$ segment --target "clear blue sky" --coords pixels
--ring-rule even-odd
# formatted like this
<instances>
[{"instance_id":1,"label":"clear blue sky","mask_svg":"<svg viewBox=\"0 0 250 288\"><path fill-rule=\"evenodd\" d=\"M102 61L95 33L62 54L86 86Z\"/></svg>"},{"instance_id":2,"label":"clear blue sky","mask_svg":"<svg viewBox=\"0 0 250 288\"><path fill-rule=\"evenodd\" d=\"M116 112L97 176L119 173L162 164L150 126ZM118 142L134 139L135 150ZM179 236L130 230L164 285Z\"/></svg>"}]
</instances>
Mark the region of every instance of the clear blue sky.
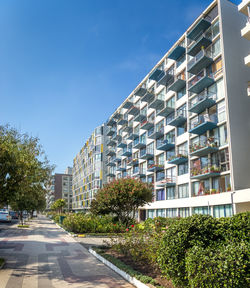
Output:
<instances>
[{"instance_id":1,"label":"clear blue sky","mask_svg":"<svg viewBox=\"0 0 250 288\"><path fill-rule=\"evenodd\" d=\"M64 171L67 166L72 166L73 159L95 127L103 123L130 93L195 19L212 1L208 0L149 0L14 0L0 0L0 95L1 101L0 124L8 123L22 131L39 137L42 145L51 163L57 166L55 171L59 173Z\"/></svg>"}]
</instances>

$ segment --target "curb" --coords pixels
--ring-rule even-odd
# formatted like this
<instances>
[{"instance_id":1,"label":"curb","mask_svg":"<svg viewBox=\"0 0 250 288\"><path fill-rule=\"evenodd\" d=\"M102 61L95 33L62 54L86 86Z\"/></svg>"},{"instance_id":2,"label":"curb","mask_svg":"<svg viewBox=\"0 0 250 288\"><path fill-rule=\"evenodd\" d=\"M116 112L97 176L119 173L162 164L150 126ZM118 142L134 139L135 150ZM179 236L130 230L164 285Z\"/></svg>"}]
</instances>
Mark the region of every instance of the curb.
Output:
<instances>
[{"instance_id":1,"label":"curb","mask_svg":"<svg viewBox=\"0 0 250 288\"><path fill-rule=\"evenodd\" d=\"M128 274L110 262L90 248L89 247L89 252L103 263L118 274L130 283L134 285L135 287L140 288L149 288L149 286L148 286L135 278L136 277L132 277Z\"/></svg>"}]
</instances>

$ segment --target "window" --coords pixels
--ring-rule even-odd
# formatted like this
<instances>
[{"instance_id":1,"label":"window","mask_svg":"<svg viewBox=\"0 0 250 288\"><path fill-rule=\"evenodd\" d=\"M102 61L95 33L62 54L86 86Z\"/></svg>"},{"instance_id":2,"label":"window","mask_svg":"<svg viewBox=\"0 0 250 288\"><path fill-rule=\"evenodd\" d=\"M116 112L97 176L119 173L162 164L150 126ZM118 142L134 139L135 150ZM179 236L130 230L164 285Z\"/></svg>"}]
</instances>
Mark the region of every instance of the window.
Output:
<instances>
[{"instance_id":1,"label":"window","mask_svg":"<svg viewBox=\"0 0 250 288\"><path fill-rule=\"evenodd\" d=\"M182 55L178 60L177 58L176 64L176 68L178 68L183 62L184 64L184 62L186 58L186 54L184 53L183 57Z\"/></svg>"},{"instance_id":2,"label":"window","mask_svg":"<svg viewBox=\"0 0 250 288\"><path fill-rule=\"evenodd\" d=\"M166 160L170 159L171 158L175 155L175 150L173 147L173 149L166 151Z\"/></svg>"},{"instance_id":3,"label":"window","mask_svg":"<svg viewBox=\"0 0 250 288\"><path fill-rule=\"evenodd\" d=\"M148 218L149 218L153 219L154 217L154 209L149 209L148 212Z\"/></svg>"},{"instance_id":4,"label":"window","mask_svg":"<svg viewBox=\"0 0 250 288\"><path fill-rule=\"evenodd\" d=\"M164 179L165 178L165 174L164 171L160 171L156 172L156 181L160 181Z\"/></svg>"},{"instance_id":5,"label":"window","mask_svg":"<svg viewBox=\"0 0 250 288\"><path fill-rule=\"evenodd\" d=\"M165 190L163 189L158 189L160 190L156 190L156 201L160 201L165 200Z\"/></svg>"},{"instance_id":6,"label":"window","mask_svg":"<svg viewBox=\"0 0 250 288\"><path fill-rule=\"evenodd\" d=\"M177 136L179 136L185 133L186 131L187 133L187 123L185 122L184 124L178 127L177 128Z\"/></svg>"},{"instance_id":7,"label":"window","mask_svg":"<svg viewBox=\"0 0 250 288\"><path fill-rule=\"evenodd\" d=\"M212 72L215 78L219 76L222 72L222 68L223 68L222 64L222 60L220 56L212 65Z\"/></svg>"},{"instance_id":8,"label":"window","mask_svg":"<svg viewBox=\"0 0 250 288\"><path fill-rule=\"evenodd\" d=\"M178 165L178 175L180 176L188 173L188 162L186 162L186 163Z\"/></svg>"},{"instance_id":9,"label":"window","mask_svg":"<svg viewBox=\"0 0 250 288\"><path fill-rule=\"evenodd\" d=\"M211 208L207 206L202 206L204 207L194 207L193 210L193 214L200 214L207 215L211 215Z\"/></svg>"},{"instance_id":10,"label":"window","mask_svg":"<svg viewBox=\"0 0 250 288\"><path fill-rule=\"evenodd\" d=\"M228 143L227 136L227 127L225 123L224 125L220 126L219 129L219 137L220 141L219 141L221 146L226 145Z\"/></svg>"},{"instance_id":11,"label":"window","mask_svg":"<svg viewBox=\"0 0 250 288\"><path fill-rule=\"evenodd\" d=\"M220 156L220 162L221 170L222 172L227 171L230 169L229 156L229 152L227 147L226 149L224 149L219 152Z\"/></svg>"},{"instance_id":12,"label":"window","mask_svg":"<svg viewBox=\"0 0 250 288\"><path fill-rule=\"evenodd\" d=\"M214 38L218 35L220 31L219 30L219 21L217 21L212 25L211 30L212 34L212 38Z\"/></svg>"},{"instance_id":13,"label":"window","mask_svg":"<svg viewBox=\"0 0 250 288\"><path fill-rule=\"evenodd\" d=\"M166 214L165 209L157 209L156 212L156 216L159 217L166 217Z\"/></svg>"},{"instance_id":14,"label":"window","mask_svg":"<svg viewBox=\"0 0 250 288\"><path fill-rule=\"evenodd\" d=\"M161 154L156 156L156 163L160 165L164 165L164 153Z\"/></svg>"},{"instance_id":15,"label":"window","mask_svg":"<svg viewBox=\"0 0 250 288\"><path fill-rule=\"evenodd\" d=\"M225 101L221 101L223 102L218 103L218 109L217 107L218 111L218 121L220 122L226 120L226 112Z\"/></svg>"},{"instance_id":16,"label":"window","mask_svg":"<svg viewBox=\"0 0 250 288\"><path fill-rule=\"evenodd\" d=\"M179 91L177 93L177 100L178 100L183 97L186 93L186 87L183 88Z\"/></svg>"},{"instance_id":17,"label":"window","mask_svg":"<svg viewBox=\"0 0 250 288\"><path fill-rule=\"evenodd\" d=\"M199 196L207 194L209 194L210 190L210 187L209 180L205 180L197 182L192 182L192 196Z\"/></svg>"},{"instance_id":18,"label":"window","mask_svg":"<svg viewBox=\"0 0 250 288\"><path fill-rule=\"evenodd\" d=\"M179 185L178 188L178 198L185 198L189 197L189 188L188 184L181 184L183 185Z\"/></svg>"},{"instance_id":19,"label":"window","mask_svg":"<svg viewBox=\"0 0 250 288\"><path fill-rule=\"evenodd\" d=\"M175 107L175 97L171 97L170 99L166 101L166 107L176 108Z\"/></svg>"},{"instance_id":20,"label":"window","mask_svg":"<svg viewBox=\"0 0 250 288\"><path fill-rule=\"evenodd\" d=\"M217 218L222 217L228 217L232 216L232 205L230 204L226 204L228 205L222 205L214 206L213 209L213 216Z\"/></svg>"},{"instance_id":21,"label":"window","mask_svg":"<svg viewBox=\"0 0 250 288\"><path fill-rule=\"evenodd\" d=\"M167 187L166 192L166 199L168 200L175 199L175 187Z\"/></svg>"},{"instance_id":22,"label":"window","mask_svg":"<svg viewBox=\"0 0 250 288\"><path fill-rule=\"evenodd\" d=\"M184 207L186 208L179 208L179 217L183 217L181 218L188 217L190 214L190 212L188 207Z\"/></svg>"},{"instance_id":23,"label":"window","mask_svg":"<svg viewBox=\"0 0 250 288\"><path fill-rule=\"evenodd\" d=\"M177 208L170 208L166 209L166 217L172 218L177 217Z\"/></svg>"}]
</instances>

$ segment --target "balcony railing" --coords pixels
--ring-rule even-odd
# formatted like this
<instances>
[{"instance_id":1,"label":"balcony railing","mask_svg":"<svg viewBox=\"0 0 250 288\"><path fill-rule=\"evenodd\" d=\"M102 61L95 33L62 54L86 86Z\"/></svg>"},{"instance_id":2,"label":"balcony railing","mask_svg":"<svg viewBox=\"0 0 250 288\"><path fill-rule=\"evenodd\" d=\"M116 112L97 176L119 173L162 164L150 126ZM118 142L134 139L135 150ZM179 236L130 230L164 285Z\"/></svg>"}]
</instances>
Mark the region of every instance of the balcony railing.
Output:
<instances>
[{"instance_id":1,"label":"balcony railing","mask_svg":"<svg viewBox=\"0 0 250 288\"><path fill-rule=\"evenodd\" d=\"M200 19L187 34L187 38L194 40L197 39L197 38L200 34L201 33L205 32L211 25L211 22L208 16L205 20L205 18Z\"/></svg>"},{"instance_id":2,"label":"balcony railing","mask_svg":"<svg viewBox=\"0 0 250 288\"><path fill-rule=\"evenodd\" d=\"M208 137L210 138L205 138L205 140L201 140L197 143L190 145L190 156L198 156L200 157L208 155L209 153L213 153L218 151L219 149L219 141L218 139L213 137Z\"/></svg>"},{"instance_id":3,"label":"balcony railing","mask_svg":"<svg viewBox=\"0 0 250 288\"><path fill-rule=\"evenodd\" d=\"M127 157L132 155L132 149L130 148L126 149L124 149L122 155L122 156L126 156Z\"/></svg>"},{"instance_id":4,"label":"balcony railing","mask_svg":"<svg viewBox=\"0 0 250 288\"><path fill-rule=\"evenodd\" d=\"M148 170L150 172L154 172L163 171L164 169L164 163L158 164L159 163L156 163L148 165L147 171Z\"/></svg>"},{"instance_id":5,"label":"balcony railing","mask_svg":"<svg viewBox=\"0 0 250 288\"><path fill-rule=\"evenodd\" d=\"M186 163L188 160L188 155L187 151L177 151L179 152L169 158L168 160L168 164L173 164L177 165Z\"/></svg>"},{"instance_id":6,"label":"balcony railing","mask_svg":"<svg viewBox=\"0 0 250 288\"><path fill-rule=\"evenodd\" d=\"M171 84L168 88L168 90L171 90L177 92L184 88L186 85L186 81L185 76L182 75L184 74L180 74L176 76L174 80L173 84Z\"/></svg>"},{"instance_id":7,"label":"balcony railing","mask_svg":"<svg viewBox=\"0 0 250 288\"><path fill-rule=\"evenodd\" d=\"M142 149L140 152L140 158L143 159L152 159L154 157L154 153L153 149Z\"/></svg>"},{"instance_id":8,"label":"balcony railing","mask_svg":"<svg viewBox=\"0 0 250 288\"><path fill-rule=\"evenodd\" d=\"M140 149L146 147L146 139L144 139L136 138L133 143L134 144L134 148L136 149Z\"/></svg>"},{"instance_id":9,"label":"balcony railing","mask_svg":"<svg viewBox=\"0 0 250 288\"><path fill-rule=\"evenodd\" d=\"M170 176L168 177L167 177L164 179L160 181L156 182L156 186L159 187L163 187L161 188L175 186L176 184L176 177L174 176Z\"/></svg>"},{"instance_id":10,"label":"balcony railing","mask_svg":"<svg viewBox=\"0 0 250 288\"><path fill-rule=\"evenodd\" d=\"M145 95L141 98L141 101L149 103L151 103L154 98L154 89L151 89L147 91Z\"/></svg>"},{"instance_id":11,"label":"balcony railing","mask_svg":"<svg viewBox=\"0 0 250 288\"><path fill-rule=\"evenodd\" d=\"M116 149L112 148L108 148L107 152L106 153L107 156L111 156L116 154Z\"/></svg>"},{"instance_id":12,"label":"balcony railing","mask_svg":"<svg viewBox=\"0 0 250 288\"><path fill-rule=\"evenodd\" d=\"M126 141L122 140L121 142L120 140L117 144L118 149L119 148L123 148L127 147L127 145Z\"/></svg>"},{"instance_id":13,"label":"balcony railing","mask_svg":"<svg viewBox=\"0 0 250 288\"><path fill-rule=\"evenodd\" d=\"M172 113L173 111L174 113L175 106L174 108L174 104L166 103L165 101L165 106L162 110L157 113L157 116L161 116L166 117Z\"/></svg>"},{"instance_id":14,"label":"balcony railing","mask_svg":"<svg viewBox=\"0 0 250 288\"><path fill-rule=\"evenodd\" d=\"M217 114L211 114L213 115L204 114L206 115L201 115L197 117L197 121L191 123L189 133L200 135L204 134L205 132L213 129L217 127L218 119Z\"/></svg>"},{"instance_id":15,"label":"balcony railing","mask_svg":"<svg viewBox=\"0 0 250 288\"><path fill-rule=\"evenodd\" d=\"M142 177L146 177L146 169L138 168L139 169L134 169L133 172L133 176L136 177L137 176Z\"/></svg>"},{"instance_id":16,"label":"balcony railing","mask_svg":"<svg viewBox=\"0 0 250 288\"><path fill-rule=\"evenodd\" d=\"M128 112L129 115L133 115L134 116L138 114L139 114L140 108L140 104L135 105L131 106L130 110Z\"/></svg>"},{"instance_id":17,"label":"balcony railing","mask_svg":"<svg viewBox=\"0 0 250 288\"><path fill-rule=\"evenodd\" d=\"M169 58L176 61L178 59L184 54L186 49L185 48L185 47L178 45L171 51L172 52L168 55L168 59Z\"/></svg>"},{"instance_id":18,"label":"balcony railing","mask_svg":"<svg viewBox=\"0 0 250 288\"><path fill-rule=\"evenodd\" d=\"M173 138L175 137L163 140L157 140L156 145L156 149L158 150L167 151L174 148L175 146L175 138Z\"/></svg>"},{"instance_id":19,"label":"balcony railing","mask_svg":"<svg viewBox=\"0 0 250 288\"><path fill-rule=\"evenodd\" d=\"M203 69L210 65L213 61L211 53L209 51L205 51L203 48L191 61L190 60L187 66L187 70L188 72L193 74L197 74Z\"/></svg>"},{"instance_id":20,"label":"balcony railing","mask_svg":"<svg viewBox=\"0 0 250 288\"><path fill-rule=\"evenodd\" d=\"M200 113L216 104L216 101L217 97L216 93L206 93L202 92L204 93L199 94L190 101L189 106L190 107L189 110L190 112L200 114Z\"/></svg>"},{"instance_id":21,"label":"balcony railing","mask_svg":"<svg viewBox=\"0 0 250 288\"><path fill-rule=\"evenodd\" d=\"M178 127L182 125L186 122L187 118L187 116L186 109L180 109L182 110L177 110L175 114L174 115L172 120L168 122L168 126L169 125L173 126Z\"/></svg>"},{"instance_id":22,"label":"balcony railing","mask_svg":"<svg viewBox=\"0 0 250 288\"><path fill-rule=\"evenodd\" d=\"M214 80L212 75L207 75L203 69L200 73L191 80L189 81L188 86L188 90L191 92L198 94L203 90L214 83Z\"/></svg>"},{"instance_id":23,"label":"balcony railing","mask_svg":"<svg viewBox=\"0 0 250 288\"><path fill-rule=\"evenodd\" d=\"M165 95L161 93L159 94L154 96L153 100L152 101L149 106L149 108L157 109L158 107L164 103Z\"/></svg>"},{"instance_id":24,"label":"balcony railing","mask_svg":"<svg viewBox=\"0 0 250 288\"><path fill-rule=\"evenodd\" d=\"M154 119L149 119L144 121L140 124L141 128L141 129L145 130L149 130L150 128L154 127Z\"/></svg>"},{"instance_id":25,"label":"balcony railing","mask_svg":"<svg viewBox=\"0 0 250 288\"><path fill-rule=\"evenodd\" d=\"M146 87L142 86L140 87L135 91L134 95L137 96L141 97L144 96L147 91Z\"/></svg>"},{"instance_id":26,"label":"balcony railing","mask_svg":"<svg viewBox=\"0 0 250 288\"><path fill-rule=\"evenodd\" d=\"M111 136L116 133L116 128L113 127L109 127L107 130L107 136Z\"/></svg>"},{"instance_id":27,"label":"balcony railing","mask_svg":"<svg viewBox=\"0 0 250 288\"><path fill-rule=\"evenodd\" d=\"M216 165L208 165L204 167L194 167L190 169L190 173L191 179L204 179L212 177L216 177L220 175L220 171L221 171L220 167Z\"/></svg>"},{"instance_id":28,"label":"balcony railing","mask_svg":"<svg viewBox=\"0 0 250 288\"><path fill-rule=\"evenodd\" d=\"M163 135L164 137L164 126L160 126L162 127L158 127L149 131L148 132L148 138L153 139L157 139L162 137Z\"/></svg>"},{"instance_id":29,"label":"balcony railing","mask_svg":"<svg viewBox=\"0 0 250 288\"><path fill-rule=\"evenodd\" d=\"M211 32L202 33L204 32L202 30L201 33L198 34L196 39L190 42L189 47L187 51L187 55L188 54L192 56L195 56L202 48L203 47L204 49L208 47L212 42L211 39L212 39L212 35Z\"/></svg>"}]
</instances>

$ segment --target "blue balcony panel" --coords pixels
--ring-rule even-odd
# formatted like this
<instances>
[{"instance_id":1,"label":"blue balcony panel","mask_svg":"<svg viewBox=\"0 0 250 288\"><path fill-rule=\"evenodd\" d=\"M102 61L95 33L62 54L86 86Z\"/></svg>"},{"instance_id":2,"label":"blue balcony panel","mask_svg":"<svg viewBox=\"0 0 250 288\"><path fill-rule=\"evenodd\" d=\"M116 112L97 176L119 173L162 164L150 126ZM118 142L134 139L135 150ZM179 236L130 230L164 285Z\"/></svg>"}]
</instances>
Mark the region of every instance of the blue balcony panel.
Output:
<instances>
[{"instance_id":1,"label":"blue balcony panel","mask_svg":"<svg viewBox=\"0 0 250 288\"><path fill-rule=\"evenodd\" d=\"M161 85L168 85L166 84L170 81L169 80L173 79L174 75L171 74L167 72L165 72L163 76L162 76L160 80L159 78L158 84Z\"/></svg>"},{"instance_id":2,"label":"blue balcony panel","mask_svg":"<svg viewBox=\"0 0 250 288\"><path fill-rule=\"evenodd\" d=\"M176 81L172 84L169 86L168 90L171 90L177 92L179 91L186 86L186 80L180 79L176 79Z\"/></svg>"},{"instance_id":3,"label":"blue balcony panel","mask_svg":"<svg viewBox=\"0 0 250 288\"><path fill-rule=\"evenodd\" d=\"M195 40L199 34L200 35L203 32L207 30L211 25L211 24L208 20L202 19L200 19L196 25L191 29L187 35L187 38Z\"/></svg>"},{"instance_id":4,"label":"blue balcony panel","mask_svg":"<svg viewBox=\"0 0 250 288\"><path fill-rule=\"evenodd\" d=\"M108 140L107 146L116 146L116 142L114 140L110 140L109 142Z\"/></svg>"},{"instance_id":5,"label":"blue balcony panel","mask_svg":"<svg viewBox=\"0 0 250 288\"><path fill-rule=\"evenodd\" d=\"M107 166L112 167L116 166L117 165L113 162L109 162L107 165Z\"/></svg>"},{"instance_id":6,"label":"blue balcony panel","mask_svg":"<svg viewBox=\"0 0 250 288\"><path fill-rule=\"evenodd\" d=\"M141 99L141 101L143 101L149 103L153 100L154 96L154 94L148 91Z\"/></svg>"},{"instance_id":7,"label":"blue balcony panel","mask_svg":"<svg viewBox=\"0 0 250 288\"><path fill-rule=\"evenodd\" d=\"M174 158L168 161L168 164L173 164L177 165L186 163L188 160L188 158L186 157L178 157Z\"/></svg>"},{"instance_id":8,"label":"blue balcony panel","mask_svg":"<svg viewBox=\"0 0 250 288\"><path fill-rule=\"evenodd\" d=\"M115 174L111 172L110 171L107 175L107 177L115 177Z\"/></svg>"},{"instance_id":9,"label":"blue balcony panel","mask_svg":"<svg viewBox=\"0 0 250 288\"><path fill-rule=\"evenodd\" d=\"M116 122L113 118L109 120L108 119L107 126L112 126L117 123Z\"/></svg>"},{"instance_id":10,"label":"blue balcony panel","mask_svg":"<svg viewBox=\"0 0 250 288\"><path fill-rule=\"evenodd\" d=\"M107 156L111 156L116 154L116 152L112 150L108 150L106 154Z\"/></svg>"},{"instance_id":11,"label":"blue balcony panel","mask_svg":"<svg viewBox=\"0 0 250 288\"><path fill-rule=\"evenodd\" d=\"M216 122L206 121L189 130L189 134L190 133L198 135L201 135L205 133L206 131L211 130L217 127L217 123Z\"/></svg>"},{"instance_id":12,"label":"blue balcony panel","mask_svg":"<svg viewBox=\"0 0 250 288\"><path fill-rule=\"evenodd\" d=\"M212 177L216 177L220 176L220 172L208 172L210 173L201 174L189 177L192 179L201 179L199 180L206 179Z\"/></svg>"},{"instance_id":13,"label":"blue balcony panel","mask_svg":"<svg viewBox=\"0 0 250 288\"><path fill-rule=\"evenodd\" d=\"M153 153L147 153L149 152L146 153L142 155L140 155L140 159L145 159L143 160L147 159L145 160L151 159L155 156L154 155Z\"/></svg>"},{"instance_id":14,"label":"blue balcony panel","mask_svg":"<svg viewBox=\"0 0 250 288\"><path fill-rule=\"evenodd\" d=\"M155 123L151 122L146 121L146 122L141 124L141 129L146 130L148 130L152 128L153 126L154 128L154 124Z\"/></svg>"},{"instance_id":15,"label":"blue balcony panel","mask_svg":"<svg viewBox=\"0 0 250 288\"><path fill-rule=\"evenodd\" d=\"M130 109L133 105L134 104L130 101L128 101L124 103L123 108L128 109Z\"/></svg>"},{"instance_id":16,"label":"blue balcony panel","mask_svg":"<svg viewBox=\"0 0 250 288\"><path fill-rule=\"evenodd\" d=\"M138 165L139 164L139 160L137 159L133 159L135 160L132 160L130 165L133 166Z\"/></svg>"},{"instance_id":17,"label":"blue balcony panel","mask_svg":"<svg viewBox=\"0 0 250 288\"><path fill-rule=\"evenodd\" d=\"M211 153L214 153L220 150L219 149L218 147L214 147L208 146L203 148L202 148L190 153L190 156L198 156L200 157L205 156Z\"/></svg>"},{"instance_id":18,"label":"blue balcony panel","mask_svg":"<svg viewBox=\"0 0 250 288\"><path fill-rule=\"evenodd\" d=\"M111 129L110 128L107 132L107 136L111 136L116 133L116 131Z\"/></svg>"},{"instance_id":19,"label":"blue balcony panel","mask_svg":"<svg viewBox=\"0 0 250 288\"><path fill-rule=\"evenodd\" d=\"M173 126L178 127L184 124L186 121L187 120L186 117L180 115L176 117L167 124Z\"/></svg>"},{"instance_id":20,"label":"blue balcony panel","mask_svg":"<svg viewBox=\"0 0 250 288\"><path fill-rule=\"evenodd\" d=\"M134 132L135 133L131 133L127 139L129 140L133 140L139 137L139 132L138 134Z\"/></svg>"},{"instance_id":21,"label":"blue balcony panel","mask_svg":"<svg viewBox=\"0 0 250 288\"><path fill-rule=\"evenodd\" d=\"M208 76L205 76L203 77L188 89L191 92L198 94L203 90L211 85L215 82L214 79Z\"/></svg>"},{"instance_id":22,"label":"blue balcony panel","mask_svg":"<svg viewBox=\"0 0 250 288\"><path fill-rule=\"evenodd\" d=\"M181 46L177 45L168 56L168 58L173 59L171 60L176 60L180 58L185 52L185 48Z\"/></svg>"},{"instance_id":23,"label":"blue balcony panel","mask_svg":"<svg viewBox=\"0 0 250 288\"><path fill-rule=\"evenodd\" d=\"M116 111L113 115L113 118L116 120L120 118L122 115L121 113L117 111L117 113Z\"/></svg>"},{"instance_id":24,"label":"blue balcony panel","mask_svg":"<svg viewBox=\"0 0 250 288\"><path fill-rule=\"evenodd\" d=\"M161 142L161 145L157 146L157 150L167 151L172 149L176 146L175 145L174 143L165 142L164 144L164 140L162 144Z\"/></svg>"},{"instance_id":25,"label":"blue balcony panel","mask_svg":"<svg viewBox=\"0 0 250 288\"><path fill-rule=\"evenodd\" d=\"M147 169L149 172L157 172L165 170L164 169L164 167L158 166L154 166Z\"/></svg>"},{"instance_id":26,"label":"blue balcony panel","mask_svg":"<svg viewBox=\"0 0 250 288\"><path fill-rule=\"evenodd\" d=\"M167 187L172 187L176 186L176 182L175 178L173 179L170 178L165 180L157 182L156 183L156 189L159 189Z\"/></svg>"},{"instance_id":27,"label":"blue balcony panel","mask_svg":"<svg viewBox=\"0 0 250 288\"><path fill-rule=\"evenodd\" d=\"M153 80L158 81L159 79L159 77L160 79L162 74L163 76L164 71L159 69L155 69L151 74L149 77L150 80Z\"/></svg>"},{"instance_id":28,"label":"blue balcony panel","mask_svg":"<svg viewBox=\"0 0 250 288\"><path fill-rule=\"evenodd\" d=\"M149 108L157 109L158 107L164 103L164 101L160 99L156 98L149 106Z\"/></svg>"},{"instance_id":29,"label":"blue balcony panel","mask_svg":"<svg viewBox=\"0 0 250 288\"><path fill-rule=\"evenodd\" d=\"M120 162L121 160L121 158L119 157L117 157L112 161L116 162Z\"/></svg>"},{"instance_id":30,"label":"blue balcony panel","mask_svg":"<svg viewBox=\"0 0 250 288\"><path fill-rule=\"evenodd\" d=\"M205 55L204 55L192 65L188 68L188 72L193 74L197 74L203 69L207 67L211 64L213 63L213 59Z\"/></svg>"},{"instance_id":31,"label":"blue balcony panel","mask_svg":"<svg viewBox=\"0 0 250 288\"><path fill-rule=\"evenodd\" d=\"M134 117L134 121L138 122L142 122L142 121L146 120L146 116L143 114L138 114L138 115Z\"/></svg>"},{"instance_id":32,"label":"blue balcony panel","mask_svg":"<svg viewBox=\"0 0 250 288\"><path fill-rule=\"evenodd\" d=\"M150 135L148 135L148 138L151 139L158 139L164 136L164 131L155 131Z\"/></svg>"},{"instance_id":33,"label":"blue balcony panel","mask_svg":"<svg viewBox=\"0 0 250 288\"><path fill-rule=\"evenodd\" d=\"M129 115L134 115L134 116L138 114L140 110L139 111L139 107L133 106L132 106L130 110L128 112Z\"/></svg>"},{"instance_id":34,"label":"blue balcony panel","mask_svg":"<svg viewBox=\"0 0 250 288\"><path fill-rule=\"evenodd\" d=\"M127 157L132 155L132 151L128 150L124 152L123 151L122 156L126 156Z\"/></svg>"},{"instance_id":35,"label":"blue balcony panel","mask_svg":"<svg viewBox=\"0 0 250 288\"><path fill-rule=\"evenodd\" d=\"M134 95L137 96L141 97L145 95L147 91L147 89L142 87L140 87L135 91Z\"/></svg>"},{"instance_id":36,"label":"blue balcony panel","mask_svg":"<svg viewBox=\"0 0 250 288\"><path fill-rule=\"evenodd\" d=\"M201 37L193 44L192 45L188 50L187 53L188 54L192 56L194 56L200 51L202 47L207 48L212 42L211 40L204 36Z\"/></svg>"},{"instance_id":37,"label":"blue balcony panel","mask_svg":"<svg viewBox=\"0 0 250 288\"><path fill-rule=\"evenodd\" d=\"M117 171L122 171L122 172L126 171L126 168L124 167L119 167L118 166Z\"/></svg>"},{"instance_id":38,"label":"blue balcony panel","mask_svg":"<svg viewBox=\"0 0 250 288\"><path fill-rule=\"evenodd\" d=\"M207 97L205 97L205 98L199 101L192 106L189 110L190 112L199 114L204 111L204 110L209 108L216 104L216 101L214 99Z\"/></svg>"},{"instance_id":39,"label":"blue balcony panel","mask_svg":"<svg viewBox=\"0 0 250 288\"><path fill-rule=\"evenodd\" d=\"M171 107L168 107L168 106L164 108L159 112L158 111L157 116L161 116L166 117L172 113L172 111L173 113L175 109Z\"/></svg>"},{"instance_id":40,"label":"blue balcony panel","mask_svg":"<svg viewBox=\"0 0 250 288\"><path fill-rule=\"evenodd\" d=\"M137 142L139 143L135 144L133 148L138 149L145 148L146 146L146 144L142 142Z\"/></svg>"},{"instance_id":41,"label":"blue balcony panel","mask_svg":"<svg viewBox=\"0 0 250 288\"><path fill-rule=\"evenodd\" d=\"M128 120L122 119L120 120L119 120L117 124L119 125L123 125L128 123Z\"/></svg>"},{"instance_id":42,"label":"blue balcony panel","mask_svg":"<svg viewBox=\"0 0 250 288\"><path fill-rule=\"evenodd\" d=\"M123 148L127 147L127 144L125 142L122 142L118 143L117 147L119 148Z\"/></svg>"}]
</instances>

